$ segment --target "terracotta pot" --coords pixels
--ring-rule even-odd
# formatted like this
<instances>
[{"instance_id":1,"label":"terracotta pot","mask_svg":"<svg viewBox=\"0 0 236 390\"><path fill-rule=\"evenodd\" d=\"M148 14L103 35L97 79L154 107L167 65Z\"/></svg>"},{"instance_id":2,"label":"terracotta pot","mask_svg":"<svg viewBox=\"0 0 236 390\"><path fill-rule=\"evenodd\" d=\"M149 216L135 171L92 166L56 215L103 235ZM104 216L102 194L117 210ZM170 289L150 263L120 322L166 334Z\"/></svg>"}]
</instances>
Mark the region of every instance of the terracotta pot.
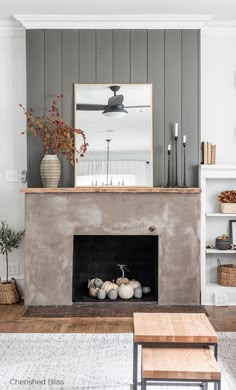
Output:
<instances>
[{"instance_id":1,"label":"terracotta pot","mask_svg":"<svg viewBox=\"0 0 236 390\"><path fill-rule=\"evenodd\" d=\"M52 155L48 154L50 155L45 155L42 160L40 168L41 176L43 187L49 187L53 188L58 187L59 182L61 173L61 167L60 162L57 156L58 155Z\"/></svg>"}]
</instances>

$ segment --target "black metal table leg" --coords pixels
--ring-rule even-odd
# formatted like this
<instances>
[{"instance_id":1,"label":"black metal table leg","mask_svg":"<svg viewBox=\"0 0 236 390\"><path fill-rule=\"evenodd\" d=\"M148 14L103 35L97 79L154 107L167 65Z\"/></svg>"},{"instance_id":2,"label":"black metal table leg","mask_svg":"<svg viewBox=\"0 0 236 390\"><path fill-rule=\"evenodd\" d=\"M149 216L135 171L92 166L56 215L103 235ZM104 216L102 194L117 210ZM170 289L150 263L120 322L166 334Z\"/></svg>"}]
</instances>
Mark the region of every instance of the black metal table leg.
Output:
<instances>
[{"instance_id":1,"label":"black metal table leg","mask_svg":"<svg viewBox=\"0 0 236 390\"><path fill-rule=\"evenodd\" d=\"M137 376L138 368L138 345L134 340L133 345L133 390L137 390L137 384L138 380Z\"/></svg>"}]
</instances>

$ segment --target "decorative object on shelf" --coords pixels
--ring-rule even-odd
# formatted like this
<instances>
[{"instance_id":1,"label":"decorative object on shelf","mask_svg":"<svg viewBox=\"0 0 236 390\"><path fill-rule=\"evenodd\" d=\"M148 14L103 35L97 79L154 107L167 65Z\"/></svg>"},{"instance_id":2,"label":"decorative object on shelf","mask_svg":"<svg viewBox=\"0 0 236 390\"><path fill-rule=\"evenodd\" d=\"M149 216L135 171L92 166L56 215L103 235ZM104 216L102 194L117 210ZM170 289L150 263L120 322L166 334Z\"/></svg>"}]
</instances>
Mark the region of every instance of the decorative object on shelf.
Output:
<instances>
[{"instance_id":1,"label":"decorative object on shelf","mask_svg":"<svg viewBox=\"0 0 236 390\"><path fill-rule=\"evenodd\" d=\"M106 298L106 291L103 289L99 289L98 291L97 298L100 300L102 300Z\"/></svg>"},{"instance_id":2,"label":"decorative object on shelf","mask_svg":"<svg viewBox=\"0 0 236 390\"><path fill-rule=\"evenodd\" d=\"M134 290L134 297L138 299L141 299L142 297L142 288L140 287L136 288Z\"/></svg>"},{"instance_id":3,"label":"decorative object on shelf","mask_svg":"<svg viewBox=\"0 0 236 390\"><path fill-rule=\"evenodd\" d=\"M125 265L121 264L117 264L117 265L120 269L122 273L122 276L116 279L116 283L119 287L122 284L127 284L129 283L129 279L125 277L125 270L128 271L129 271L126 267Z\"/></svg>"},{"instance_id":4,"label":"decorative object on shelf","mask_svg":"<svg viewBox=\"0 0 236 390\"><path fill-rule=\"evenodd\" d=\"M108 298L111 300L116 300L118 296L118 292L117 289L112 289L110 290L109 290L108 294Z\"/></svg>"},{"instance_id":5,"label":"decorative object on shelf","mask_svg":"<svg viewBox=\"0 0 236 390\"><path fill-rule=\"evenodd\" d=\"M236 191L234 190L228 190L221 192L221 193L218 197L218 201L220 202L221 212L224 213L229 213L236 214Z\"/></svg>"},{"instance_id":6,"label":"decorative object on shelf","mask_svg":"<svg viewBox=\"0 0 236 390\"><path fill-rule=\"evenodd\" d=\"M218 284L223 286L232 287L236 287L236 265L231 264L227 264L221 265L221 263L219 259L217 260L218 268Z\"/></svg>"},{"instance_id":7,"label":"decorative object on shelf","mask_svg":"<svg viewBox=\"0 0 236 390\"><path fill-rule=\"evenodd\" d=\"M229 221L230 223L230 236L232 245L235 246L236 244L236 220L231 220Z\"/></svg>"},{"instance_id":8,"label":"decorative object on shelf","mask_svg":"<svg viewBox=\"0 0 236 390\"><path fill-rule=\"evenodd\" d=\"M186 135L184 135L183 138L183 143L184 159L184 173L183 184L183 188L187 188L188 187L186 181Z\"/></svg>"},{"instance_id":9,"label":"decorative object on shelf","mask_svg":"<svg viewBox=\"0 0 236 390\"><path fill-rule=\"evenodd\" d=\"M6 265L6 281L2 283L0 277L0 304L11 304L15 303L19 301L19 296L17 291L16 282L13 277L9 282L8 275L8 263L9 259L8 256L12 251L14 249L19 247L21 242L24 235L24 231L15 232L13 229L11 229L5 221L1 221L0 234L0 254L5 255Z\"/></svg>"},{"instance_id":10,"label":"decorative object on shelf","mask_svg":"<svg viewBox=\"0 0 236 390\"><path fill-rule=\"evenodd\" d=\"M38 116L34 116L32 108L30 108L28 113L21 103L19 106L24 110L27 121L27 129L21 133L24 134L29 132L36 136L40 137L44 148L45 157L41 164L42 183L44 187L57 187L60 179L60 163L57 157L60 154L66 157L73 166L75 163L75 152L79 152L80 157L83 157L86 152L88 146L84 132L80 129L77 129L66 124L61 117L57 106L58 102L64 95L60 94L54 99L50 108L44 108L45 112L45 115ZM82 136L82 143L78 151L75 144L75 134Z\"/></svg>"},{"instance_id":11,"label":"decorative object on shelf","mask_svg":"<svg viewBox=\"0 0 236 390\"><path fill-rule=\"evenodd\" d=\"M216 145L209 142L205 142L205 141L201 143L202 155L202 164L205 165L215 165L216 161Z\"/></svg>"},{"instance_id":12,"label":"decorative object on shelf","mask_svg":"<svg viewBox=\"0 0 236 390\"><path fill-rule=\"evenodd\" d=\"M171 158L171 146L169 143L168 148L168 167L167 182L167 187L171 187L170 178L170 164L171 160L170 162Z\"/></svg>"},{"instance_id":13,"label":"decorative object on shelf","mask_svg":"<svg viewBox=\"0 0 236 390\"><path fill-rule=\"evenodd\" d=\"M232 242L230 237L229 237L225 234L222 235L217 237L215 241L215 245L216 249L222 250L226 250L231 249L231 244Z\"/></svg>"},{"instance_id":14,"label":"decorative object on shelf","mask_svg":"<svg viewBox=\"0 0 236 390\"><path fill-rule=\"evenodd\" d=\"M178 123L175 123L175 137L174 135L175 143L175 166L176 164L175 171L175 187L179 187L178 178Z\"/></svg>"},{"instance_id":15,"label":"decorative object on shelf","mask_svg":"<svg viewBox=\"0 0 236 390\"><path fill-rule=\"evenodd\" d=\"M143 294L149 294L151 292L151 288L148 286L143 286L142 289Z\"/></svg>"},{"instance_id":16,"label":"decorative object on shelf","mask_svg":"<svg viewBox=\"0 0 236 390\"><path fill-rule=\"evenodd\" d=\"M61 165L59 160L56 154L45 154L41 162L40 169L42 183L44 188L51 188L58 187L59 181L60 181L61 171Z\"/></svg>"},{"instance_id":17,"label":"decorative object on shelf","mask_svg":"<svg viewBox=\"0 0 236 390\"><path fill-rule=\"evenodd\" d=\"M119 297L122 299L130 299L132 298L134 294L134 290L131 284L123 284L119 287L118 291Z\"/></svg>"}]
</instances>

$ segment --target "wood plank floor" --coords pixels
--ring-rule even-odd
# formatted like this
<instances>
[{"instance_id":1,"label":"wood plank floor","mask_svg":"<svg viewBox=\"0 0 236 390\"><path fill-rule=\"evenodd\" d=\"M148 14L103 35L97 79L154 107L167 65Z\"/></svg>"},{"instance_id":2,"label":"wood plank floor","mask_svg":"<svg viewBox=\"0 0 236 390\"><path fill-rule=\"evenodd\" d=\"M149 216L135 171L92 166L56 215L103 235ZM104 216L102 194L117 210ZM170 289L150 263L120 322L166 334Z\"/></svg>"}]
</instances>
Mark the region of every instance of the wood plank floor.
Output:
<instances>
[{"instance_id":1,"label":"wood plank floor","mask_svg":"<svg viewBox=\"0 0 236 390\"><path fill-rule=\"evenodd\" d=\"M58 318L24 317L22 316L26 308L22 305L2 305L0 308L0 333L133 333L133 324L132 317L88 317ZM236 332L236 307L205 307L211 322L216 331L227 331Z\"/></svg>"}]
</instances>

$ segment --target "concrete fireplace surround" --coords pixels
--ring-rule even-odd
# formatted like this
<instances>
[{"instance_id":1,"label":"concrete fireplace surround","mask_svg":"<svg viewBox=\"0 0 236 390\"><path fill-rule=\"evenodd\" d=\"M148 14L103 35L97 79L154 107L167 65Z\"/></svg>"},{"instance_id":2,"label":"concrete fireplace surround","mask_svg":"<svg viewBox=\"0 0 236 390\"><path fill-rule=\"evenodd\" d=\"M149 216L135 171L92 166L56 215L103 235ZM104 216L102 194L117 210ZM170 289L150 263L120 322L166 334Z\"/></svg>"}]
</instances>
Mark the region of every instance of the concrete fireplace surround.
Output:
<instances>
[{"instance_id":1,"label":"concrete fireplace surround","mask_svg":"<svg viewBox=\"0 0 236 390\"><path fill-rule=\"evenodd\" d=\"M159 238L159 293L159 305L196 305L200 303L200 190L192 193L165 192L137 193L119 193L59 192L54 192L36 193L26 192L26 231L25 240L26 244L25 267L25 305L72 305L73 235L104 234L157 234ZM156 227L154 232L149 231L150 226Z\"/></svg>"}]
</instances>

